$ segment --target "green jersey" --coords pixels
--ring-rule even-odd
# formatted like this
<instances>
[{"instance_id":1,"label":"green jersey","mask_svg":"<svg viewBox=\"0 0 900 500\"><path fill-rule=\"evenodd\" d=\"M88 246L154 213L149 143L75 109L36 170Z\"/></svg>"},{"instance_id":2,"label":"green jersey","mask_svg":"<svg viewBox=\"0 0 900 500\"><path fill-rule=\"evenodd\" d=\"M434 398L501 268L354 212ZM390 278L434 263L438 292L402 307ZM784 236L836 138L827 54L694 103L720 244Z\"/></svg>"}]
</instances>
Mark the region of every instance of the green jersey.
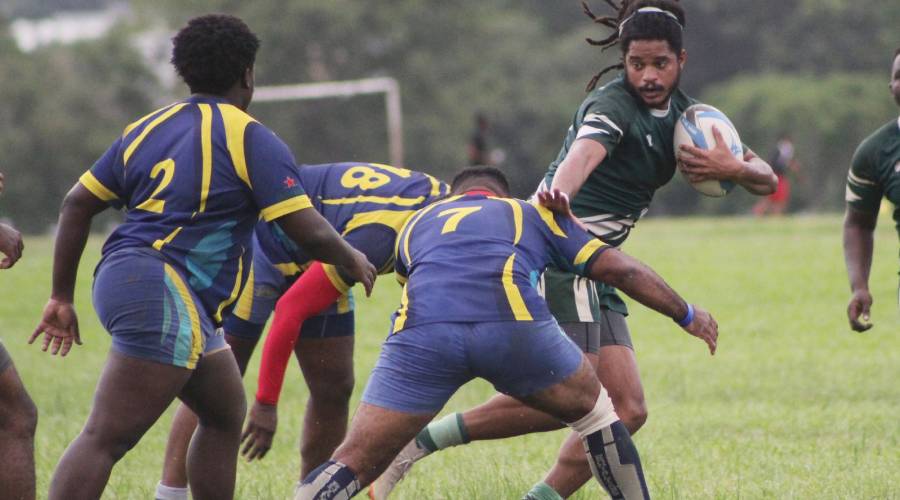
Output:
<instances>
[{"instance_id":1,"label":"green jersey","mask_svg":"<svg viewBox=\"0 0 900 500\"><path fill-rule=\"evenodd\" d=\"M655 191L670 181L675 173L676 163L673 141L675 124L685 109L698 102L677 89L672 95L667 110L658 110L647 107L640 98L631 94L622 76L591 92L576 111L558 156L551 164L543 182L549 188L559 165L564 159L575 141L581 139L595 140L605 147L607 154L603 161L594 169L572 201L572 210L592 233L607 244L617 246L623 243L636 223L647 211ZM559 322L596 322L602 319L601 309L608 309L627 315L627 307L613 287L597 282L589 283L572 275L549 269L542 284L553 314Z\"/></svg>"},{"instance_id":2,"label":"green jersey","mask_svg":"<svg viewBox=\"0 0 900 500\"><path fill-rule=\"evenodd\" d=\"M896 206L900 206L900 119L890 122L879 129L860 144L853 156L847 182L846 201L849 206L857 210L877 216L882 198L886 198ZM900 235L900 208L896 208L892 214Z\"/></svg>"},{"instance_id":3,"label":"green jersey","mask_svg":"<svg viewBox=\"0 0 900 500\"><path fill-rule=\"evenodd\" d=\"M603 145L607 152L606 158L595 168L572 201L573 211L589 228L594 234L608 244L617 245L622 243L638 219L646 213L656 190L670 181L675 172L676 164L673 140L675 123L686 108L697 102L679 90L673 92L667 111L648 108L642 100L629 92L621 76L606 85L591 92L583 102L575 114L557 158L552 162L545 178L546 185L550 186L557 169L577 139L592 139Z\"/></svg>"}]
</instances>

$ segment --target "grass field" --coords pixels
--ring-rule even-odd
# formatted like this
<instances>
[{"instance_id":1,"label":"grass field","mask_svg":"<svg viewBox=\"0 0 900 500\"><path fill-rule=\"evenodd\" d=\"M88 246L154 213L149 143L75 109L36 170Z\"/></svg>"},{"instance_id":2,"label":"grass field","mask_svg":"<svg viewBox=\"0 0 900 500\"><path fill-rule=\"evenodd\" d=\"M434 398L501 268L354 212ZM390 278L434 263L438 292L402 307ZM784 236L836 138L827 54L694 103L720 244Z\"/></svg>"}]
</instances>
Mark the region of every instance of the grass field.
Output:
<instances>
[{"instance_id":1,"label":"grass field","mask_svg":"<svg viewBox=\"0 0 900 500\"><path fill-rule=\"evenodd\" d=\"M649 421L636 437L651 491L656 498L725 498L871 499L900 498L900 316L897 309L897 235L886 219L878 230L871 288L876 301L872 319L876 327L864 335L850 332L844 312L849 297L840 243L841 220L836 216L764 220L742 219L653 219L644 221L624 249L649 263L688 299L710 310L721 325L719 353L710 358L703 343L682 333L671 321L633 304L630 322L650 410ZM52 242L47 238L33 237L26 240L26 256L12 271L0 272L0 333L40 411L36 450L39 497L45 496L54 465L86 419L95 385L110 342L90 307L91 272L99 254L100 239L93 239L83 260L77 298L83 342L66 359L51 358L25 342L49 293ZM396 499L463 498L518 499L548 469L565 434L561 431L446 450L422 462L397 492ZM280 408L280 425L274 448L262 463L240 463L237 487L238 498L288 498L299 466L296 446L305 394L298 370L292 366ZM171 410L115 468L104 498L151 498L160 470ZM398 301L398 290L391 277L382 277L372 300L359 300L356 370L358 398L387 330L389 314ZM487 383L476 381L461 389L444 411L462 410L485 400L493 392ZM576 498L595 498L601 495L599 486L590 483ZM256 358L245 383L250 398L255 388Z\"/></svg>"}]
</instances>

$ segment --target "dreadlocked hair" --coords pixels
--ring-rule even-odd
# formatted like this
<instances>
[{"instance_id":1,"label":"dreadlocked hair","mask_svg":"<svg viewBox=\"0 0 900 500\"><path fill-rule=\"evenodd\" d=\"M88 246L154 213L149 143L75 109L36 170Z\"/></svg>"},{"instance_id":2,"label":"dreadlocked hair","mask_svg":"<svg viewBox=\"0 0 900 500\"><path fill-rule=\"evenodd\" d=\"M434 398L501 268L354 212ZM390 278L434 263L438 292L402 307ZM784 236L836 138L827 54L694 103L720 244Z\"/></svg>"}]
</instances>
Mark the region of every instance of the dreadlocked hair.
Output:
<instances>
[{"instance_id":1,"label":"dreadlocked hair","mask_svg":"<svg viewBox=\"0 0 900 500\"><path fill-rule=\"evenodd\" d=\"M601 47L601 52L620 44L623 57L618 63L608 66L593 76L586 88L586 92L592 91L602 76L612 70L624 70L624 57L632 40L666 40L675 53L680 53L683 47L682 32L685 22L685 13L676 0L602 0L608 5L612 7L617 14L610 16L597 16L591 10L586 0L582 0L582 6L585 14L594 22L614 30L607 38L601 40L585 39L591 45ZM656 12L641 13L635 16L636 11L646 7L657 8L675 16L677 20L664 13Z\"/></svg>"}]
</instances>

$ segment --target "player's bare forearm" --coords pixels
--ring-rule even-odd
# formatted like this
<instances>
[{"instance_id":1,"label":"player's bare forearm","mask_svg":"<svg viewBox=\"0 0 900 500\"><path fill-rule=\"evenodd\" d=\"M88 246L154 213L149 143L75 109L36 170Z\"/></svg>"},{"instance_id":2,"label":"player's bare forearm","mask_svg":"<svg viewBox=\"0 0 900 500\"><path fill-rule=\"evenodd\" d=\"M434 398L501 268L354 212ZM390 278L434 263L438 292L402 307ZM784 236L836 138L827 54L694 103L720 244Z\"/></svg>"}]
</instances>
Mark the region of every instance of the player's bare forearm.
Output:
<instances>
[{"instance_id":1,"label":"player's bare forearm","mask_svg":"<svg viewBox=\"0 0 900 500\"><path fill-rule=\"evenodd\" d=\"M770 165L765 161L760 158L751 150L746 150L739 175L735 178L735 182L743 187L749 192L756 195L769 195L775 192L777 188L778 179Z\"/></svg>"},{"instance_id":2,"label":"player's bare forearm","mask_svg":"<svg viewBox=\"0 0 900 500\"><path fill-rule=\"evenodd\" d=\"M351 263L353 256L353 249L346 243L329 223L315 209L308 208L290 213L276 220L279 225L290 238L301 247L307 255L316 260L336 265L347 265Z\"/></svg>"},{"instance_id":3,"label":"player's bare forearm","mask_svg":"<svg viewBox=\"0 0 900 500\"><path fill-rule=\"evenodd\" d=\"M682 319L688 314L688 304L653 270L638 260L614 249L609 249L600 254L593 262L590 269L590 278L599 281L615 286L640 303L656 311L677 321Z\"/></svg>"},{"instance_id":4,"label":"player's bare forearm","mask_svg":"<svg viewBox=\"0 0 900 500\"><path fill-rule=\"evenodd\" d=\"M78 182L66 196L62 204L58 225L54 251L54 259L51 298L63 302L72 303L78 265L86 243L90 230L92 218L109 206L94 195Z\"/></svg>"},{"instance_id":5,"label":"player's bare forearm","mask_svg":"<svg viewBox=\"0 0 900 500\"><path fill-rule=\"evenodd\" d=\"M877 221L877 216L856 210L848 207L845 217L843 229L843 249L850 285L852 291L867 290L872 261L874 246L874 232Z\"/></svg>"},{"instance_id":6,"label":"player's bare forearm","mask_svg":"<svg viewBox=\"0 0 900 500\"><path fill-rule=\"evenodd\" d=\"M574 142L562 163L558 166L550 189L557 189L564 193L570 198L574 198L588 177L593 171L606 157L606 149L602 144L590 139L581 139Z\"/></svg>"},{"instance_id":7,"label":"player's bare forearm","mask_svg":"<svg viewBox=\"0 0 900 500\"><path fill-rule=\"evenodd\" d=\"M281 216L276 221L288 236L303 249L308 256L321 262L342 266L350 277L364 286L367 295L370 294L376 278L377 271L362 253L350 246L318 212L311 208L307 208Z\"/></svg>"}]
</instances>

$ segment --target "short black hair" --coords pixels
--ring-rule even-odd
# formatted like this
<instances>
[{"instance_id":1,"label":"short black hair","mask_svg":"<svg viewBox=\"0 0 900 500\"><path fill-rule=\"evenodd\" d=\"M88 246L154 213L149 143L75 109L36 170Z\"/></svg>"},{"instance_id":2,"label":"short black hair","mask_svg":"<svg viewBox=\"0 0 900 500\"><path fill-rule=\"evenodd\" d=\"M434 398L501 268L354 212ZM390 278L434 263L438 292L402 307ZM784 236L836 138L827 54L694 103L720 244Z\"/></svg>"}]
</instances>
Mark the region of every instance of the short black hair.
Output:
<instances>
[{"instance_id":1,"label":"short black hair","mask_svg":"<svg viewBox=\"0 0 900 500\"><path fill-rule=\"evenodd\" d=\"M456 193L458 188L473 179L482 178L488 180L503 191L495 193L503 197L509 196L510 190L508 181L503 172L496 168L491 166L471 166L463 169L456 174L451 183L451 193Z\"/></svg>"},{"instance_id":2,"label":"short black hair","mask_svg":"<svg viewBox=\"0 0 900 500\"><path fill-rule=\"evenodd\" d=\"M677 0L624 0L618 5L611 0L606 2L617 9L616 16L597 17L593 14L586 2L582 3L585 12L594 22L613 29L613 33L603 40L586 40L592 45L599 45L603 51L617 44L621 47L623 59L629 48L631 42L637 40L665 40L677 55L683 50L683 30L686 25L686 19L684 11ZM602 70L592 78L587 87L588 91L593 90L602 75L611 70L624 68L623 61ZM664 12L637 12L645 8L659 9Z\"/></svg>"},{"instance_id":3,"label":"short black hair","mask_svg":"<svg viewBox=\"0 0 900 500\"><path fill-rule=\"evenodd\" d=\"M177 72L193 93L207 93L219 95L227 91L242 77L246 70L253 67L260 42L258 38L240 18L223 14L210 14L191 19L174 37L171 61Z\"/></svg>"}]
</instances>

